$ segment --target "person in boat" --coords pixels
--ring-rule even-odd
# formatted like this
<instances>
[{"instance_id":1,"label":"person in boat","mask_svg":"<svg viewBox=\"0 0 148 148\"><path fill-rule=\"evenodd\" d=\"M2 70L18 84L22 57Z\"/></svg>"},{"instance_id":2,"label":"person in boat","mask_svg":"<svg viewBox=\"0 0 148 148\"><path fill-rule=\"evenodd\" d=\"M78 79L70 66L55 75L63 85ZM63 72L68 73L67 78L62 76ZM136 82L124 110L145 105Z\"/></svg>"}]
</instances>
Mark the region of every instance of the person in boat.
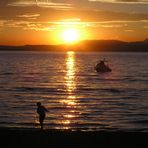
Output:
<instances>
[{"instance_id":1,"label":"person in boat","mask_svg":"<svg viewBox=\"0 0 148 148\"><path fill-rule=\"evenodd\" d=\"M47 112L49 111L40 103L42 102L37 102L37 112L39 115L39 120L41 128L42 131L43 129L43 123L46 115L46 111Z\"/></svg>"},{"instance_id":2,"label":"person in boat","mask_svg":"<svg viewBox=\"0 0 148 148\"><path fill-rule=\"evenodd\" d=\"M106 65L105 64L105 60L100 60L100 63L97 64L96 67L97 68L103 69Z\"/></svg>"},{"instance_id":3,"label":"person in boat","mask_svg":"<svg viewBox=\"0 0 148 148\"><path fill-rule=\"evenodd\" d=\"M106 65L105 64L106 60L105 62L105 58L104 60L100 60L100 62L96 65L95 69L97 70L95 71L102 72L108 72L112 70Z\"/></svg>"}]
</instances>

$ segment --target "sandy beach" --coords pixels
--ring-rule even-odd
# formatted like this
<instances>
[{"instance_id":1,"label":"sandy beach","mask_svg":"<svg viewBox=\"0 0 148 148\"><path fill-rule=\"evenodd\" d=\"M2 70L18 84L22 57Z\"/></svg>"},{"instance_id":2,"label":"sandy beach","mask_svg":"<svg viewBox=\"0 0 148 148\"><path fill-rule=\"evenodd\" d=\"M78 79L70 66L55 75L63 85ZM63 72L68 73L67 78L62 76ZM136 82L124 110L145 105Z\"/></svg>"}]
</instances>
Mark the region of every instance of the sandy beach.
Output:
<instances>
[{"instance_id":1,"label":"sandy beach","mask_svg":"<svg viewBox=\"0 0 148 148\"><path fill-rule=\"evenodd\" d=\"M76 131L72 131L64 130L66 131L54 130L46 130L42 131L38 129L28 129L8 128L0 128L0 134L1 144L5 147L15 147L13 148L20 147L18 148L26 147L24 148L31 147L41 147L43 148L48 147L53 148L64 147L62 148L68 147L72 148L81 147L93 147L91 148L98 147L102 147L100 148L107 147L120 148L131 147L135 147L135 146L140 148L148 146L147 140L148 134L147 132L130 132L120 131L114 132L104 131L88 132Z\"/></svg>"}]
</instances>

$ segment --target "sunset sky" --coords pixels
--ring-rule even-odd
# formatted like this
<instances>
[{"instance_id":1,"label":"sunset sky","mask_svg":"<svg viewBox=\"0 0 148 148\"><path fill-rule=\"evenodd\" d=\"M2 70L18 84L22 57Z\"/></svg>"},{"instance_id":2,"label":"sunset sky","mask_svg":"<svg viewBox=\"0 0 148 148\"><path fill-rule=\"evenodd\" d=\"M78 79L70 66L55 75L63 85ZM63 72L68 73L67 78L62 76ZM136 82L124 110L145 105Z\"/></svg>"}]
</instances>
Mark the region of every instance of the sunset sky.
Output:
<instances>
[{"instance_id":1,"label":"sunset sky","mask_svg":"<svg viewBox=\"0 0 148 148\"><path fill-rule=\"evenodd\" d=\"M66 34L67 29L71 30L75 30L76 34L74 32L74 39L77 38L77 40L84 40L111 39L127 41L132 41L143 40L148 38L148 0L0 0L0 45L22 45L29 44L33 45L38 44L60 44L68 41L68 37L64 39L64 33Z\"/></svg>"}]
</instances>

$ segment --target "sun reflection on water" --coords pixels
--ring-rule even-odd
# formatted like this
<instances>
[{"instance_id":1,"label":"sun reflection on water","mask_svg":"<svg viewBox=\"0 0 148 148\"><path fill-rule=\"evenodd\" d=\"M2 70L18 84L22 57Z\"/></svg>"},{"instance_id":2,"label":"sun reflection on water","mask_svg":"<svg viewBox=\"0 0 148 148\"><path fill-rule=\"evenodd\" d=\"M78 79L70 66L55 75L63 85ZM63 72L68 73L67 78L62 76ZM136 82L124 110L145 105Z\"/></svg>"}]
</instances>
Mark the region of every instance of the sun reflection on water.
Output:
<instances>
[{"instance_id":1,"label":"sun reflection on water","mask_svg":"<svg viewBox=\"0 0 148 148\"><path fill-rule=\"evenodd\" d=\"M70 127L71 122L72 124L72 119L76 117L75 113L75 109L77 105L76 96L74 94L74 90L76 89L75 74L75 53L71 51L72 52L67 52L66 65L66 69L65 82L67 93L67 97L60 102L65 105L68 109L68 111L63 115L64 119L63 118L62 124L65 126L62 128L66 129L69 129Z\"/></svg>"},{"instance_id":2,"label":"sun reflection on water","mask_svg":"<svg viewBox=\"0 0 148 148\"><path fill-rule=\"evenodd\" d=\"M67 52L67 56L66 63L67 72L65 78L66 82L67 90L69 93L69 95L71 91L72 93L75 89L75 53L71 51L72 52Z\"/></svg>"}]
</instances>

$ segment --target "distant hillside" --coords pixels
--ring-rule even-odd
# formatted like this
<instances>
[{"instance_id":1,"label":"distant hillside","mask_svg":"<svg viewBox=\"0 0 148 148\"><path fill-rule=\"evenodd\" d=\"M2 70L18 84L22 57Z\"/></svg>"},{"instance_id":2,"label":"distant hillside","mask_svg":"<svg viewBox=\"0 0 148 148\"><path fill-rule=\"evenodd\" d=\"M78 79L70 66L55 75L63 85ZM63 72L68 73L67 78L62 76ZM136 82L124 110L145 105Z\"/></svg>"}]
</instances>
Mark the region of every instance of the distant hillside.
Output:
<instances>
[{"instance_id":1,"label":"distant hillside","mask_svg":"<svg viewBox=\"0 0 148 148\"><path fill-rule=\"evenodd\" d=\"M74 45L33 45L15 46L0 46L0 50L8 50L25 51L65 51L69 50L80 51L96 51L103 52L101 51L119 52L148 52L148 39L143 40L145 41L129 42L127 42L115 40L86 40L81 42Z\"/></svg>"},{"instance_id":2,"label":"distant hillside","mask_svg":"<svg viewBox=\"0 0 148 148\"><path fill-rule=\"evenodd\" d=\"M87 41L83 41L79 46L80 50L85 50L90 51L88 50L92 51L90 50L97 51L120 51L125 50L125 48L128 43L126 42L114 40L85 40Z\"/></svg>"}]
</instances>

